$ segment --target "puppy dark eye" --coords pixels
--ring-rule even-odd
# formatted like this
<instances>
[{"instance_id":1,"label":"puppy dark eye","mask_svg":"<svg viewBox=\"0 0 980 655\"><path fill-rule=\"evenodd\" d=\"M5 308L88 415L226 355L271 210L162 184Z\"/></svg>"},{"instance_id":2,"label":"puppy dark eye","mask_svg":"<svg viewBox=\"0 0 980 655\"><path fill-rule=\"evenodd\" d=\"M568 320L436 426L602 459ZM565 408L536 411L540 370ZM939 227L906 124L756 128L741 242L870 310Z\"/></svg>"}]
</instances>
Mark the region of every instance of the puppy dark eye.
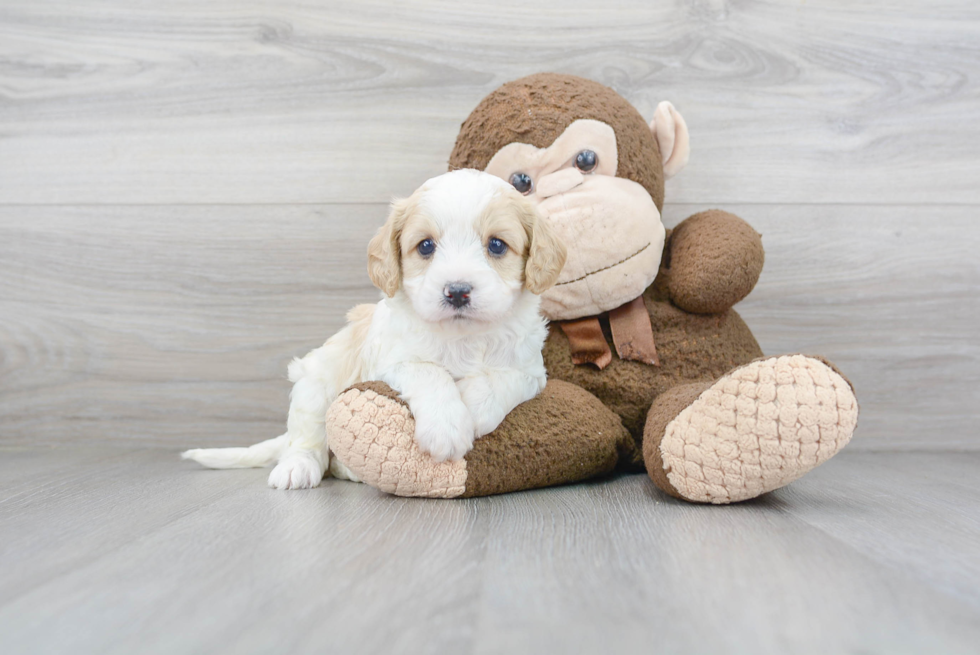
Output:
<instances>
[{"instance_id":1,"label":"puppy dark eye","mask_svg":"<svg viewBox=\"0 0 980 655\"><path fill-rule=\"evenodd\" d=\"M598 162L598 158L595 152L591 150L582 150L576 157L575 164L578 169L583 172L590 172L595 169Z\"/></svg>"},{"instance_id":2,"label":"puppy dark eye","mask_svg":"<svg viewBox=\"0 0 980 655\"><path fill-rule=\"evenodd\" d=\"M434 252L436 247L435 242L431 239L426 239L418 243L417 250L421 256L426 257L430 255Z\"/></svg>"},{"instance_id":3,"label":"puppy dark eye","mask_svg":"<svg viewBox=\"0 0 980 655\"><path fill-rule=\"evenodd\" d=\"M516 190L525 195L526 195L531 191L532 183L530 176L525 173L518 172L513 174L510 179L510 182Z\"/></svg>"},{"instance_id":4,"label":"puppy dark eye","mask_svg":"<svg viewBox=\"0 0 980 655\"><path fill-rule=\"evenodd\" d=\"M501 255L507 251L508 245L501 240L497 238L491 238L488 242L488 251L492 254L497 255Z\"/></svg>"}]
</instances>

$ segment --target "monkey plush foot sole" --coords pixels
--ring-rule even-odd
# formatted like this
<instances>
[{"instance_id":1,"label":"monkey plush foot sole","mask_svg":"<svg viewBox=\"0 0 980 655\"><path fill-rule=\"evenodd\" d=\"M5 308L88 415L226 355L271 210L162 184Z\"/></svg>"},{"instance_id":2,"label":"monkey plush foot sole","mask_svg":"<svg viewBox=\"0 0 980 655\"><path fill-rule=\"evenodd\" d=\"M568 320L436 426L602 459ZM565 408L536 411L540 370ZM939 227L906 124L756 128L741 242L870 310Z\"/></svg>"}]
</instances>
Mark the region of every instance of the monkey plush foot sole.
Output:
<instances>
[{"instance_id":1,"label":"monkey plush foot sole","mask_svg":"<svg viewBox=\"0 0 980 655\"><path fill-rule=\"evenodd\" d=\"M649 413L644 435L644 455L649 475L661 490L688 501L721 504L751 499L796 480L840 451L851 439L858 417L857 401L850 383L822 359L800 355L759 359L734 370L714 382L675 387L656 399Z\"/></svg>"},{"instance_id":2,"label":"monkey plush foot sole","mask_svg":"<svg viewBox=\"0 0 980 655\"><path fill-rule=\"evenodd\" d=\"M326 419L326 426L332 454L364 482L385 492L401 496L452 498L463 494L467 477L466 461L450 461L436 462L422 452L414 440L415 422L407 405L386 385L379 383L368 383L346 390L329 408Z\"/></svg>"},{"instance_id":3,"label":"monkey plush foot sole","mask_svg":"<svg viewBox=\"0 0 980 655\"><path fill-rule=\"evenodd\" d=\"M415 422L407 406L390 387L377 381L358 384L342 393L328 409L326 423L331 450L336 458L365 483L393 495L439 498L482 496L568 483L611 472L618 466L635 466L639 460L638 448L618 417L595 397L579 387L560 381L549 381L544 391L537 397L515 408L494 432L477 440L472 450L460 461L435 462L418 448L414 440Z\"/></svg>"}]
</instances>

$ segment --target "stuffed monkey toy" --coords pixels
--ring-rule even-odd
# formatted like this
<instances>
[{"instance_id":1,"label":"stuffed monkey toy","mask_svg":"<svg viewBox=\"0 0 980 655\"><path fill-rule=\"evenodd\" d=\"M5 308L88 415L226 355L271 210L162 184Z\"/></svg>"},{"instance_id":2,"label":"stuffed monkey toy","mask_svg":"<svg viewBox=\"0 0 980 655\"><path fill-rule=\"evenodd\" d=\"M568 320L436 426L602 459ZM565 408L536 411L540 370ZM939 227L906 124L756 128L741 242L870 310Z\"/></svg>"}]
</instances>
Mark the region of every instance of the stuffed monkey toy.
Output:
<instances>
[{"instance_id":1,"label":"stuffed monkey toy","mask_svg":"<svg viewBox=\"0 0 980 655\"><path fill-rule=\"evenodd\" d=\"M449 161L450 168L474 168L498 175L537 203L539 211L560 231L569 255L557 285L542 294L542 310L552 323L543 354L550 381L540 396L516 408L494 432L479 439L462 461L434 462L415 446L412 414L394 391L379 381L359 384L342 393L327 412L331 452L363 481L386 492L406 496L449 497L478 496L572 482L618 470L646 470L655 485L667 494L693 502L726 503L746 500L788 484L836 454L851 439L859 411L851 384L831 363L819 357L792 355L765 357L749 329L732 307L752 290L762 270L764 254L760 235L739 217L716 209L693 215L668 232L661 223L665 178L675 174L688 162L689 142L685 121L669 102L660 103L649 125L625 99L604 85L574 76L545 73L507 83L486 97L463 123Z\"/></svg>"}]
</instances>

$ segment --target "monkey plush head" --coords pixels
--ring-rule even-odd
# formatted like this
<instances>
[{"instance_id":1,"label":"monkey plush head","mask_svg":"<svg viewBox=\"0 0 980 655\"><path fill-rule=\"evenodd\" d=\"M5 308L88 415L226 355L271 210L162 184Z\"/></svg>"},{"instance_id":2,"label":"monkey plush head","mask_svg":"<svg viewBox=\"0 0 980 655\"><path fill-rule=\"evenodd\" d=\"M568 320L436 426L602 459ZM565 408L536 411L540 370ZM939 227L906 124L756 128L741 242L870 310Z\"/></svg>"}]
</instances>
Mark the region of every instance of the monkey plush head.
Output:
<instances>
[{"instance_id":1,"label":"monkey plush head","mask_svg":"<svg viewBox=\"0 0 980 655\"><path fill-rule=\"evenodd\" d=\"M482 100L463 124L449 161L450 168L474 168L498 175L537 203L568 247L568 259L557 284L542 295L542 310L551 320L569 320L613 310L639 297L657 275L666 234L660 218L664 195L664 179L683 168L689 153L686 123L668 102L661 103L649 125L632 105L613 90L598 83L570 75L543 73L508 82Z\"/></svg>"}]
</instances>

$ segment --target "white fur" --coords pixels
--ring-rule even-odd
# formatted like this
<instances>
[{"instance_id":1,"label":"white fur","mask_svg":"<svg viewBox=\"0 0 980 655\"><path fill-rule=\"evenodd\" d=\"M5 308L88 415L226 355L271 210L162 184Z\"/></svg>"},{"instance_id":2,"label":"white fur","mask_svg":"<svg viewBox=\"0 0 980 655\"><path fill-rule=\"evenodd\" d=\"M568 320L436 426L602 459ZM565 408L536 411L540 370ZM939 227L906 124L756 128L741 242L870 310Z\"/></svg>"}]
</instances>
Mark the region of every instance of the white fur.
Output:
<instances>
[{"instance_id":1,"label":"white fur","mask_svg":"<svg viewBox=\"0 0 980 655\"><path fill-rule=\"evenodd\" d=\"M514 193L509 184L489 174L463 169L431 179L421 189L421 207L442 231L435 254L423 273L403 280L398 292L374 305L353 310L353 321L318 348L289 364L289 378L293 383L285 435L246 448L189 450L181 455L213 468L261 466L280 460L269 477L269 486L280 489L317 487L326 471L338 477L357 480L339 461L331 460L325 428L325 412L341 391L360 381L381 380L400 393L415 417L417 444L437 460L462 458L472 447L474 439L493 431L513 407L536 396L545 386L546 374L541 352L546 335L546 324L539 312L539 298L516 281L503 279L490 264L476 221L492 198L501 193ZM446 303L444 289L448 283L462 281L472 285L471 304L458 311Z\"/></svg>"}]
</instances>

